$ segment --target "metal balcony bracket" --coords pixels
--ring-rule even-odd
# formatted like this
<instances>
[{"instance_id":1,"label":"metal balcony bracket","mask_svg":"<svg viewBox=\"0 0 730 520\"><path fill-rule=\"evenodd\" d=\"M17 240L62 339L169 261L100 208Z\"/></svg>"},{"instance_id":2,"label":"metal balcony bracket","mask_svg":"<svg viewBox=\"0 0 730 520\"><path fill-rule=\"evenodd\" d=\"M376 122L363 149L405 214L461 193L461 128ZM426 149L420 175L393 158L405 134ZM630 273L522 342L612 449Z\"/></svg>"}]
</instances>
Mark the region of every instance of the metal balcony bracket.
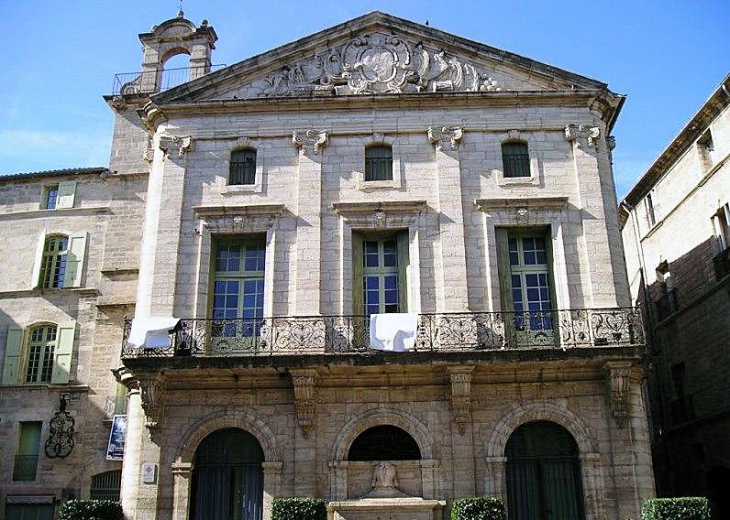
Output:
<instances>
[{"instance_id":1,"label":"metal balcony bracket","mask_svg":"<svg viewBox=\"0 0 730 520\"><path fill-rule=\"evenodd\" d=\"M450 377L452 413L460 435L464 435L467 426L471 421L471 385L474 368L474 366L452 366L447 369Z\"/></svg>"},{"instance_id":2,"label":"metal balcony bracket","mask_svg":"<svg viewBox=\"0 0 730 520\"><path fill-rule=\"evenodd\" d=\"M299 369L295 370L290 370L294 389L295 405L297 413L298 424L302 432L303 437L307 438L309 431L314 424L316 408L316 385L318 378L318 372L314 369Z\"/></svg>"},{"instance_id":3,"label":"metal balcony bracket","mask_svg":"<svg viewBox=\"0 0 730 520\"><path fill-rule=\"evenodd\" d=\"M612 414L619 428L625 427L629 413L630 397L630 387L631 383L630 374L633 364L630 362L610 362L605 364L605 368L607 377L609 400Z\"/></svg>"}]
</instances>

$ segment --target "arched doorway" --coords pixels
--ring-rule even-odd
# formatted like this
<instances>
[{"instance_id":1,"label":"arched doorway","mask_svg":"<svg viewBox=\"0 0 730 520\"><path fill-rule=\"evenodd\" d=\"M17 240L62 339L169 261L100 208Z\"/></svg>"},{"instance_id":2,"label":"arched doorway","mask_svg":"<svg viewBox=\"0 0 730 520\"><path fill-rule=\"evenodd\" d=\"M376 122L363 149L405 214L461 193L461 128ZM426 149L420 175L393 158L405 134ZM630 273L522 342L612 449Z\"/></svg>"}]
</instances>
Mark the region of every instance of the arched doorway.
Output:
<instances>
[{"instance_id":1,"label":"arched doorway","mask_svg":"<svg viewBox=\"0 0 730 520\"><path fill-rule=\"evenodd\" d=\"M235 428L228 428L211 433L201 442L196 451L192 479L191 520L261 520L263 503L263 469L264 453L257 439L251 433Z\"/></svg>"},{"instance_id":2,"label":"arched doorway","mask_svg":"<svg viewBox=\"0 0 730 520\"><path fill-rule=\"evenodd\" d=\"M730 469L720 466L710 470L707 474L707 492L713 520L730 520L730 495L727 494L730 489Z\"/></svg>"},{"instance_id":3,"label":"arched doorway","mask_svg":"<svg viewBox=\"0 0 730 520\"><path fill-rule=\"evenodd\" d=\"M555 423L544 421L525 423L513 432L506 445L508 507L510 520L585 520L584 504L577 444L569 432Z\"/></svg>"},{"instance_id":4,"label":"arched doorway","mask_svg":"<svg viewBox=\"0 0 730 520\"><path fill-rule=\"evenodd\" d=\"M421 460L421 455L419 447L415 440L404 430L398 427L390 425L380 425L368 429L361 433L353 442L348 453L348 461L406 460Z\"/></svg>"}]
</instances>

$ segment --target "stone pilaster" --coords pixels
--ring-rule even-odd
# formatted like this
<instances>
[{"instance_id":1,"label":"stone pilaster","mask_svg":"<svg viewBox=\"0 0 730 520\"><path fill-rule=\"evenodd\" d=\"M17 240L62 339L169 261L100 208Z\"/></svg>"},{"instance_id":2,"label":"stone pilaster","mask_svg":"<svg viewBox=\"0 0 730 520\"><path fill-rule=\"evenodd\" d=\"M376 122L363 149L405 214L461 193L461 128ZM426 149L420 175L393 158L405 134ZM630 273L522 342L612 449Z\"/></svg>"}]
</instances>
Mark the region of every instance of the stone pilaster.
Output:
<instances>
[{"instance_id":1,"label":"stone pilaster","mask_svg":"<svg viewBox=\"0 0 730 520\"><path fill-rule=\"evenodd\" d=\"M193 466L191 463L186 463L180 462L172 464L171 469L173 480L173 503L172 520L187 520L189 512L190 495L191 485L191 478Z\"/></svg>"},{"instance_id":2,"label":"stone pilaster","mask_svg":"<svg viewBox=\"0 0 730 520\"><path fill-rule=\"evenodd\" d=\"M295 447L295 496L316 496L317 490L317 455L315 414L317 370L312 369L290 370L293 383L298 426L294 439Z\"/></svg>"},{"instance_id":3,"label":"stone pilaster","mask_svg":"<svg viewBox=\"0 0 730 520\"><path fill-rule=\"evenodd\" d=\"M282 462L263 462L264 482L263 515L263 520L271 520L273 500L281 495L281 475L283 464Z\"/></svg>"},{"instance_id":4,"label":"stone pilaster","mask_svg":"<svg viewBox=\"0 0 730 520\"><path fill-rule=\"evenodd\" d=\"M428 128L428 140L434 145L438 170L438 199L440 242L440 264L437 268L439 279L439 286L444 293L439 312L456 312L468 310L468 295L464 288L464 282L467 278L464 220L464 209L462 205L461 169L458 150L464 135L462 128L444 126L440 128Z\"/></svg>"},{"instance_id":5,"label":"stone pilaster","mask_svg":"<svg viewBox=\"0 0 730 520\"><path fill-rule=\"evenodd\" d=\"M299 149L297 212L297 226L295 268L295 315L316 315L320 313L320 294L321 276L320 255L321 251L322 151L327 142L328 133L312 130L293 132L293 142Z\"/></svg>"},{"instance_id":6,"label":"stone pilaster","mask_svg":"<svg viewBox=\"0 0 730 520\"><path fill-rule=\"evenodd\" d=\"M485 459L485 481L484 485L485 491L485 496L490 497L501 498L506 501L507 496L505 480L507 457L494 457L490 456Z\"/></svg>"},{"instance_id":7,"label":"stone pilaster","mask_svg":"<svg viewBox=\"0 0 730 520\"><path fill-rule=\"evenodd\" d=\"M472 374L474 370L474 366L452 366L447 369L449 374L451 386L451 399L453 419L452 424L452 453L454 481L453 486L455 498L461 498L475 496L475 467L473 453L473 430L471 426L471 386Z\"/></svg>"}]
</instances>

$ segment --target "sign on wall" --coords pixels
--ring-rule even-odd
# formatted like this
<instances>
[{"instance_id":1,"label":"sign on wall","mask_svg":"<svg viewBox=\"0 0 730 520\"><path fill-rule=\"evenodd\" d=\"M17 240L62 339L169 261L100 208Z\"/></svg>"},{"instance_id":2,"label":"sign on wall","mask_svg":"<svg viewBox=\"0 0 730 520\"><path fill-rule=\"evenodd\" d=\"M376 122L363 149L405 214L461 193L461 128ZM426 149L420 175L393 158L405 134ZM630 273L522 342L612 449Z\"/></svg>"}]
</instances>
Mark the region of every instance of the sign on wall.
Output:
<instances>
[{"instance_id":1,"label":"sign on wall","mask_svg":"<svg viewBox=\"0 0 730 520\"><path fill-rule=\"evenodd\" d=\"M113 461L123 461L125 439L127 426L127 415L115 415L113 418L108 444L106 459Z\"/></svg>"}]
</instances>

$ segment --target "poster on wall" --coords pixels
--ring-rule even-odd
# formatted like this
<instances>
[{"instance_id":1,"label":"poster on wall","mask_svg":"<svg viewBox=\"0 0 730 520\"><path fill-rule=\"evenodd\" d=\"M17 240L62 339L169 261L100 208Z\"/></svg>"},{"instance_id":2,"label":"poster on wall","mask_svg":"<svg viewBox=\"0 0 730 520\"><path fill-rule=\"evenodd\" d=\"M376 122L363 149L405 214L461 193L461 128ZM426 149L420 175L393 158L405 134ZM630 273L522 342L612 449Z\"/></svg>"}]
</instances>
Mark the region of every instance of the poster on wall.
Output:
<instances>
[{"instance_id":1,"label":"poster on wall","mask_svg":"<svg viewBox=\"0 0 730 520\"><path fill-rule=\"evenodd\" d=\"M113 418L108 444L106 459L112 461L123 461L125 439L127 424L127 415L115 415Z\"/></svg>"}]
</instances>

